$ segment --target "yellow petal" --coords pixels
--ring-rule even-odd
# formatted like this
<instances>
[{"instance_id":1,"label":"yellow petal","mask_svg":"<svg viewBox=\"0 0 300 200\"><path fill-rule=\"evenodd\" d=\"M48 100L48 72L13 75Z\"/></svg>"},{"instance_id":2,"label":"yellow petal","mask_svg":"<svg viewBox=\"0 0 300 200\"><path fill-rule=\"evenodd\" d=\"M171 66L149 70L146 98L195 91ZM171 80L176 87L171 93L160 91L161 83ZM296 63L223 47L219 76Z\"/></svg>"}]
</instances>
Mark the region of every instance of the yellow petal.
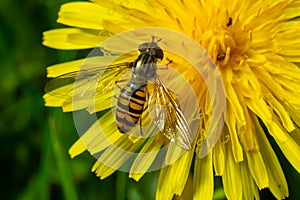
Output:
<instances>
[{"instance_id":1,"label":"yellow petal","mask_svg":"<svg viewBox=\"0 0 300 200\"><path fill-rule=\"evenodd\" d=\"M290 135L293 139L298 145L299 147L300 145L300 128L297 127L294 131L290 133Z\"/></svg>"},{"instance_id":2,"label":"yellow petal","mask_svg":"<svg viewBox=\"0 0 300 200\"><path fill-rule=\"evenodd\" d=\"M224 172L225 162L225 158L223 150L224 149L220 147L225 144L219 142L215 145L214 150L214 166L215 174L218 176L222 176Z\"/></svg>"},{"instance_id":3,"label":"yellow petal","mask_svg":"<svg viewBox=\"0 0 300 200\"><path fill-rule=\"evenodd\" d=\"M89 30L85 30L74 28L61 28L59 29L55 29L43 32L43 45L53 48L60 49L71 50L84 49L93 48L100 44L99 43L105 39L105 37L101 36L97 35L99 34Z\"/></svg>"},{"instance_id":4,"label":"yellow petal","mask_svg":"<svg viewBox=\"0 0 300 200\"><path fill-rule=\"evenodd\" d=\"M235 90L239 98L239 102L240 101L243 108L244 113L246 121L245 126L239 127L237 127L237 133L239 138L239 142L240 142L242 146L244 151L257 151L258 149L257 140L255 135L254 126L252 120L250 116L250 111L247 107L247 103L245 101L246 98L244 96L245 90L239 87L235 87Z\"/></svg>"},{"instance_id":5,"label":"yellow petal","mask_svg":"<svg viewBox=\"0 0 300 200\"><path fill-rule=\"evenodd\" d=\"M81 137L82 142L87 146L87 148L91 154L94 154L101 151L110 146L121 139L126 140L126 139L122 137L126 137L128 136L122 134L118 131L117 126L114 120L114 118L110 112L107 112L86 131Z\"/></svg>"},{"instance_id":6,"label":"yellow petal","mask_svg":"<svg viewBox=\"0 0 300 200\"><path fill-rule=\"evenodd\" d=\"M58 107L62 106L65 100L64 98L59 98L55 96L49 94L45 94L43 97L43 98L45 102L45 106Z\"/></svg>"},{"instance_id":7,"label":"yellow petal","mask_svg":"<svg viewBox=\"0 0 300 200\"><path fill-rule=\"evenodd\" d=\"M258 78L262 81L272 94L282 100L285 100L291 103L299 103L299 101L294 101L296 100L293 95L287 92L278 82L274 81L274 80L271 74L268 72L262 67L255 67L257 68L253 68L253 70ZM272 65L272 63L266 63L265 66Z\"/></svg>"},{"instance_id":8,"label":"yellow petal","mask_svg":"<svg viewBox=\"0 0 300 200\"><path fill-rule=\"evenodd\" d=\"M115 170L120 169L122 165L126 163L130 166L131 164L130 158L134 156L134 153L142 143L142 140L133 144L131 142L125 134L121 138L114 143L115 145L110 146L99 156L98 161L102 163L104 163L97 167L93 167L93 171L96 171L97 175L98 176L102 179L103 179L112 174ZM128 171L128 165L126 168L125 164L123 170Z\"/></svg>"},{"instance_id":9,"label":"yellow petal","mask_svg":"<svg viewBox=\"0 0 300 200\"><path fill-rule=\"evenodd\" d=\"M44 98L47 106L62 106L65 112L83 109L87 108L90 113L94 113L96 111L100 111L111 107L112 105L111 97L113 96L113 88L107 87L103 93L103 88L107 86L107 81L114 82L111 85L116 87L113 74L109 79L99 83L99 80L103 71L105 70L106 66L116 63L122 63L132 59L129 55L128 57L120 56L122 57L112 56L94 56L88 58L54 65L47 68L48 72L48 77L53 77L56 79L50 80L46 87L46 91L50 94L45 94ZM77 78L78 74L83 77L86 76L86 78ZM116 71L110 71L110 73L114 73Z\"/></svg>"},{"instance_id":10,"label":"yellow petal","mask_svg":"<svg viewBox=\"0 0 300 200\"><path fill-rule=\"evenodd\" d=\"M268 61L267 60L266 57L262 54L256 51L249 49L251 50L248 50L247 54L248 58L247 59L247 64L248 62L251 67L252 67L263 64Z\"/></svg>"},{"instance_id":11,"label":"yellow petal","mask_svg":"<svg viewBox=\"0 0 300 200\"><path fill-rule=\"evenodd\" d=\"M222 178L224 190L225 193L227 198L231 200L242 200L242 194L243 190L241 177L240 164L235 162L231 148L230 143L230 141L223 146L224 155L226 158L225 162L224 171Z\"/></svg>"},{"instance_id":12,"label":"yellow petal","mask_svg":"<svg viewBox=\"0 0 300 200\"><path fill-rule=\"evenodd\" d=\"M290 55L285 55L287 56L283 56L287 61L296 63L300 63L300 57L297 55L292 56Z\"/></svg>"},{"instance_id":13,"label":"yellow petal","mask_svg":"<svg viewBox=\"0 0 300 200\"><path fill-rule=\"evenodd\" d=\"M273 39L279 43L283 43L283 45L285 41L286 43L286 39L294 39L294 41L298 41L297 35L294 34L290 35L291 31L294 31L299 34L298 28L300 25L300 21L298 20L289 20L291 21L286 21L283 23L279 23L279 24L275 26L276 34ZM282 38L285 37L285 39L284 41L280 41L281 37ZM288 9L293 9L292 7ZM296 9L300 9L298 8L293 8ZM297 14L296 12L295 14Z\"/></svg>"},{"instance_id":14,"label":"yellow petal","mask_svg":"<svg viewBox=\"0 0 300 200\"><path fill-rule=\"evenodd\" d=\"M230 138L232 143L232 149L234 157L236 162L240 162L243 161L243 150L238 138L238 134L240 134L240 130L236 130L237 126L236 120L234 114L234 110L233 112L231 104L228 104L227 107L226 122L227 126L224 127L223 130L226 135L229 134L230 134Z\"/></svg>"},{"instance_id":15,"label":"yellow petal","mask_svg":"<svg viewBox=\"0 0 300 200\"><path fill-rule=\"evenodd\" d=\"M145 27L145 21L149 24L154 27L156 26L169 28L176 29L178 24L172 20L168 20L171 14L167 10L169 3L167 6L163 6L161 1L133 1L135 2L127 1L123 1L117 2L110 1L92 0L96 3L105 9L109 13L104 16L103 26L105 26L107 30L114 32L119 32L123 30L127 30L139 27ZM149 13L149 8L156 8L151 10ZM186 21L187 24L190 21ZM110 23L104 23L108 21Z\"/></svg>"},{"instance_id":16,"label":"yellow petal","mask_svg":"<svg viewBox=\"0 0 300 200\"><path fill-rule=\"evenodd\" d=\"M100 178L101 180L105 178L115 172L118 169L109 167L108 166L98 161L96 161L96 162L92 168L92 170L91 171L96 173L96 176Z\"/></svg>"},{"instance_id":17,"label":"yellow petal","mask_svg":"<svg viewBox=\"0 0 300 200\"><path fill-rule=\"evenodd\" d=\"M80 70L80 68L85 61L85 59L81 59L79 60L62 63L57 64L47 67L47 77L50 78L61 76L61 75Z\"/></svg>"},{"instance_id":18,"label":"yellow petal","mask_svg":"<svg viewBox=\"0 0 300 200\"><path fill-rule=\"evenodd\" d=\"M231 105L234 112L237 120L238 120L237 123L241 124L241 125L245 123L245 120L242 107L241 106L237 96L233 87L232 86L233 73L231 69L227 68L221 73L224 82L224 86L226 90L226 96L228 100Z\"/></svg>"},{"instance_id":19,"label":"yellow petal","mask_svg":"<svg viewBox=\"0 0 300 200\"><path fill-rule=\"evenodd\" d=\"M174 194L181 195L188 177L189 171L194 153L193 151L188 151L186 152L172 165L170 174L169 179L169 183L173 184L172 185L172 191Z\"/></svg>"},{"instance_id":20,"label":"yellow petal","mask_svg":"<svg viewBox=\"0 0 300 200\"><path fill-rule=\"evenodd\" d=\"M237 72L234 73L235 77L236 80L232 81L236 84L233 85L237 88L238 88L243 91L247 91L248 92L244 92L243 96L246 97L256 97L258 98L262 96L262 92L261 85L258 79L252 69L246 61L242 66L241 70Z\"/></svg>"},{"instance_id":21,"label":"yellow petal","mask_svg":"<svg viewBox=\"0 0 300 200\"><path fill-rule=\"evenodd\" d=\"M193 198L194 200L211 199L212 199L213 195L214 187L214 178L213 174L212 157L212 152L210 152L207 156L202 159L196 157L195 160L193 186L193 192L194 190Z\"/></svg>"},{"instance_id":22,"label":"yellow petal","mask_svg":"<svg viewBox=\"0 0 300 200\"><path fill-rule=\"evenodd\" d=\"M298 100L300 96L300 87L299 85L300 77L296 78L298 79L292 79L292 77L284 77L280 75L273 75L274 79L285 88L286 92L293 94L294 94L294 100L296 101ZM300 104L300 100L298 102L298 104ZM300 73L299 74L300 76Z\"/></svg>"},{"instance_id":23,"label":"yellow petal","mask_svg":"<svg viewBox=\"0 0 300 200\"><path fill-rule=\"evenodd\" d=\"M300 9L299 2L296 1L292 3L289 8L287 8L283 10L283 15L286 17L284 18L290 19L295 18L299 16L298 13L300 13Z\"/></svg>"},{"instance_id":24,"label":"yellow petal","mask_svg":"<svg viewBox=\"0 0 300 200\"><path fill-rule=\"evenodd\" d=\"M115 61L121 58L118 56L92 56L94 57L90 57L73 61L57 64L48 67L47 70L47 77L59 77L59 76L73 72L78 72L76 71L82 70L81 74L82 73L86 72L87 73L96 70L97 68L101 68L107 66ZM118 62L125 62L125 60L118 60Z\"/></svg>"},{"instance_id":25,"label":"yellow petal","mask_svg":"<svg viewBox=\"0 0 300 200\"><path fill-rule=\"evenodd\" d=\"M172 182L169 182L170 173L171 169L171 165L160 170L160 173L157 186L156 195L156 200L171 200L174 194L172 191Z\"/></svg>"},{"instance_id":26,"label":"yellow petal","mask_svg":"<svg viewBox=\"0 0 300 200\"><path fill-rule=\"evenodd\" d=\"M194 152L192 151L186 151L183 155L174 162L171 166L167 167L162 170L159 178L158 187L156 195L156 199L168 199L165 197L171 197L175 194L180 196L185 186L189 173L189 171L191 164Z\"/></svg>"},{"instance_id":27,"label":"yellow petal","mask_svg":"<svg viewBox=\"0 0 300 200\"><path fill-rule=\"evenodd\" d=\"M286 130L289 132L293 131L295 128L291 119L288 113L284 108L281 103L277 101L271 93L267 90L265 90L264 93L266 100L272 109L274 109L274 110L280 118L281 121Z\"/></svg>"},{"instance_id":28,"label":"yellow petal","mask_svg":"<svg viewBox=\"0 0 300 200\"><path fill-rule=\"evenodd\" d=\"M176 144L177 143L170 142L169 144L165 158L165 163L166 167L168 165L173 165L178 159L179 158L183 155L186 150Z\"/></svg>"},{"instance_id":29,"label":"yellow petal","mask_svg":"<svg viewBox=\"0 0 300 200\"><path fill-rule=\"evenodd\" d=\"M100 22L102 21L102 17L109 14L107 10L96 4L91 2L70 2L72 3L67 3L62 5L59 12L59 17L57 21L57 22L71 26L79 27L82 28L95 29L100 30L104 28L101 24Z\"/></svg>"},{"instance_id":30,"label":"yellow petal","mask_svg":"<svg viewBox=\"0 0 300 200\"><path fill-rule=\"evenodd\" d=\"M266 136L264 130L263 132L262 128L257 119L254 120L256 127L258 140L261 154L263 158L268 175L269 183L268 187L273 194L277 199L282 199L286 197L289 195L287 183L283 172L279 162L275 153Z\"/></svg>"},{"instance_id":31,"label":"yellow petal","mask_svg":"<svg viewBox=\"0 0 300 200\"><path fill-rule=\"evenodd\" d=\"M268 72L272 74L281 75L285 77L289 77L294 79L299 80L299 74L300 74L298 66L294 63L292 63L288 61L284 58L280 56L276 55L268 55L268 58L269 62L264 63L263 68L264 69L268 71Z\"/></svg>"},{"instance_id":32,"label":"yellow petal","mask_svg":"<svg viewBox=\"0 0 300 200\"><path fill-rule=\"evenodd\" d=\"M286 109L293 120L295 124L297 124L298 127L300 127L300 105L298 109L295 107L292 106L294 105L291 105L286 102L282 103L282 104L284 107Z\"/></svg>"},{"instance_id":33,"label":"yellow petal","mask_svg":"<svg viewBox=\"0 0 300 200\"><path fill-rule=\"evenodd\" d=\"M86 146L82 143L81 139L78 139L71 147L69 150L69 154L71 157L72 158L73 158L78 155L82 153L86 150Z\"/></svg>"},{"instance_id":34,"label":"yellow petal","mask_svg":"<svg viewBox=\"0 0 300 200\"><path fill-rule=\"evenodd\" d=\"M247 99L246 101L247 105L251 111L252 110L257 116L259 116L268 129L270 134L279 141L281 142L285 142L287 139L286 133L284 132L283 128L281 128L279 124L275 122L275 120L266 104L264 100L260 99Z\"/></svg>"},{"instance_id":35,"label":"yellow petal","mask_svg":"<svg viewBox=\"0 0 300 200\"><path fill-rule=\"evenodd\" d=\"M298 144L294 141L292 137L289 136L289 134L286 134L287 138L287 141L283 142L282 142L275 138L276 142L282 151L285 156L296 170L300 173L300 164L299 166L300 160L300 148Z\"/></svg>"},{"instance_id":36,"label":"yellow petal","mask_svg":"<svg viewBox=\"0 0 300 200\"><path fill-rule=\"evenodd\" d=\"M146 171L147 171L159 152L159 150L164 141L163 139L158 139L158 137L151 137L143 147L141 151L138 154L131 167L129 177L132 178L137 181L143 176Z\"/></svg>"},{"instance_id":37,"label":"yellow petal","mask_svg":"<svg viewBox=\"0 0 300 200\"><path fill-rule=\"evenodd\" d=\"M260 152L246 152L248 166L252 176L256 183L260 190L261 189L265 188L269 185L268 182L268 176L264 162Z\"/></svg>"},{"instance_id":38,"label":"yellow petal","mask_svg":"<svg viewBox=\"0 0 300 200\"><path fill-rule=\"evenodd\" d=\"M241 176L243 192L242 193L242 199L248 200L255 199L260 200L259 195L257 187L251 175L246 161L240 163Z\"/></svg>"}]
</instances>

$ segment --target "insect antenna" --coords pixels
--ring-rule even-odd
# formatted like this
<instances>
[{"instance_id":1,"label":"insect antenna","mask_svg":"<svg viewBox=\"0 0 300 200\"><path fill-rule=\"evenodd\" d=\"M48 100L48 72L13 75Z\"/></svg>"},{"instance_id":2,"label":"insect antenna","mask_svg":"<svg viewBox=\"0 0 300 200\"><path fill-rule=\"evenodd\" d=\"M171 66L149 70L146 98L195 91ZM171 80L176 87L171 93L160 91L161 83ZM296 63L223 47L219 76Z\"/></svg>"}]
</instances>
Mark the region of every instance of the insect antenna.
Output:
<instances>
[{"instance_id":1,"label":"insect antenna","mask_svg":"<svg viewBox=\"0 0 300 200\"><path fill-rule=\"evenodd\" d=\"M161 41L163 39L159 38L156 42L155 40L154 42L155 36L150 37L152 38L152 43L157 43Z\"/></svg>"},{"instance_id":2,"label":"insect antenna","mask_svg":"<svg viewBox=\"0 0 300 200\"><path fill-rule=\"evenodd\" d=\"M156 43L160 42L162 39L161 38L157 40Z\"/></svg>"}]
</instances>

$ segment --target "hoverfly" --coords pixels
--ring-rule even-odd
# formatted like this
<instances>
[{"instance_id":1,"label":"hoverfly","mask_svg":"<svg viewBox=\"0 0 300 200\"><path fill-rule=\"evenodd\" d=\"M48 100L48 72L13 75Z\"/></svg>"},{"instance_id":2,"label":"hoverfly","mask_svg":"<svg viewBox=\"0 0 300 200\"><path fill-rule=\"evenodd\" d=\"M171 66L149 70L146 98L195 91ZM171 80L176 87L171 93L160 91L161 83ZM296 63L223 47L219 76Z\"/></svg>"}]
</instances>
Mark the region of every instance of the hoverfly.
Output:
<instances>
[{"instance_id":1,"label":"hoverfly","mask_svg":"<svg viewBox=\"0 0 300 200\"><path fill-rule=\"evenodd\" d=\"M131 78L123 88L120 88L120 92L118 98L116 106L116 123L120 133L127 133L136 126L139 121L141 122L141 116L149 106L155 106L155 116L154 123L165 137L185 149L190 150L192 145L193 140L190 127L185 117L173 92L169 90L157 73L157 63L162 60L164 56L164 52L158 45L159 40L155 42L152 36L152 41L147 43L142 43L138 48L139 56L132 62L126 62L100 67L95 67L64 74L50 81L46 86L46 92L51 95L62 97L66 95L78 101L92 98L101 100L107 93L112 91L118 84L120 77L131 70ZM66 84L75 84L74 89L63 94L57 92L56 89ZM153 91L150 95L148 88L151 86Z\"/></svg>"}]
</instances>

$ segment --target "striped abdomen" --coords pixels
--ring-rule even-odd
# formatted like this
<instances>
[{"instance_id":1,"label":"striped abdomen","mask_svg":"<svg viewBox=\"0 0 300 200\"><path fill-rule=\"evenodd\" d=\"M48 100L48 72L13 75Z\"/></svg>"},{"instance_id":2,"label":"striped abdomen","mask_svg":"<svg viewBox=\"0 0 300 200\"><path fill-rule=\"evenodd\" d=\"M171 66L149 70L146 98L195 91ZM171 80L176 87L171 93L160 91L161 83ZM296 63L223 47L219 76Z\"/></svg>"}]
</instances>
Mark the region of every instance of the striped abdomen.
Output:
<instances>
[{"instance_id":1,"label":"striped abdomen","mask_svg":"<svg viewBox=\"0 0 300 200\"><path fill-rule=\"evenodd\" d=\"M129 82L121 91L119 98L118 98L116 114L116 119L118 128L121 133L126 133L130 131L137 123L141 116L144 109L144 105L146 100L146 85L145 85L138 87L131 82Z\"/></svg>"}]
</instances>

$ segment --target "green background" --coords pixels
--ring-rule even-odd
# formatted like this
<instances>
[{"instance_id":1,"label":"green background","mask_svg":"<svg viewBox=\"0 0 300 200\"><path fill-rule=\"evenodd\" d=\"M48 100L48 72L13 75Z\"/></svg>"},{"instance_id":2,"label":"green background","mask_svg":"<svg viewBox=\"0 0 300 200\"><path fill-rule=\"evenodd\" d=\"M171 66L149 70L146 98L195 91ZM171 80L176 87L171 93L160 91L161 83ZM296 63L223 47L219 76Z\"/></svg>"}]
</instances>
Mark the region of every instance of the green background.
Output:
<instances>
[{"instance_id":1,"label":"green background","mask_svg":"<svg viewBox=\"0 0 300 200\"><path fill-rule=\"evenodd\" d=\"M153 172L146 175L137 183L129 178L127 173L118 172L103 180L98 179L90 170L96 159L87 153L81 155L74 159L69 158L68 149L78 138L73 122L71 113L63 113L60 108L45 108L42 97L44 93L43 89L48 80L46 78L46 67L58 63L76 59L78 52L74 51L63 51L55 50L42 46L42 31L60 27L56 22L59 7L66 0L14 0L0 0L0 118L0 199L35 199L39 200L56 199L103 199L107 200L114 199L131 199L135 200L142 199L154 199L158 172ZM290 165L283 156L279 153L280 160L284 168L290 189L290 199L300 199L299 191L300 176ZM272 199L268 190L260 192L262 199ZM222 190L216 189L215 199L223 199ZM220 178L216 178L216 188L220 187ZM278 149L273 141L274 148Z\"/></svg>"}]
</instances>

